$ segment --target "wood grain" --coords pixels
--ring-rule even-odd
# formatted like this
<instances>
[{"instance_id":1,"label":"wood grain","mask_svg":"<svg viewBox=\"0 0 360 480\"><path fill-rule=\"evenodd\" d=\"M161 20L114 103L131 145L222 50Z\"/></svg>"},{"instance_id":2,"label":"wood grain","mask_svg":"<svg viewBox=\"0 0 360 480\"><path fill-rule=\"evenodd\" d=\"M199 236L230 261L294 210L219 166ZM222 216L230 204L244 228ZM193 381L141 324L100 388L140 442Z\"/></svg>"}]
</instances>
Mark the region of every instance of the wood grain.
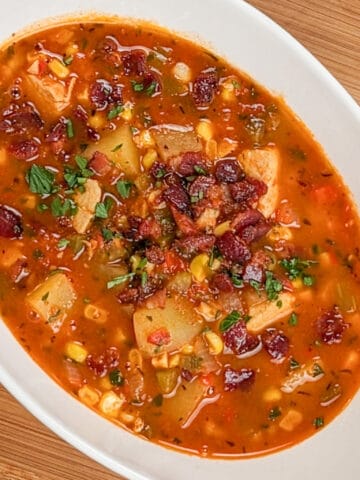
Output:
<instances>
[{"instance_id":1,"label":"wood grain","mask_svg":"<svg viewBox=\"0 0 360 480\"><path fill-rule=\"evenodd\" d=\"M248 2L267 14L292 34L325 65L360 104L360 0L249 0ZM119 480L123 477L115 475L69 446L43 426L21 406L0 386L0 480L84 480L88 478L92 480Z\"/></svg>"}]
</instances>

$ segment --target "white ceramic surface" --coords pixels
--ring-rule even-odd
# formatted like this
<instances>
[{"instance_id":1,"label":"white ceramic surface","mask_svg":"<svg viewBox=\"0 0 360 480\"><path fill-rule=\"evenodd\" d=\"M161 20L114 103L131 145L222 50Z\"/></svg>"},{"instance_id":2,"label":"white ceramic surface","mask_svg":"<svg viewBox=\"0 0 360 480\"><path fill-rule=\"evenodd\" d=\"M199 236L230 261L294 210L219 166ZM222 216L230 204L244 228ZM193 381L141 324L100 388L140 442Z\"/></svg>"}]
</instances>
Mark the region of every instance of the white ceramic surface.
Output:
<instances>
[{"instance_id":1,"label":"white ceramic surface","mask_svg":"<svg viewBox=\"0 0 360 480\"><path fill-rule=\"evenodd\" d=\"M353 191L356 201L360 204L360 174L353 174L358 167L360 147L360 108L326 70L292 38L267 18L241 0L63 0L59 1L37 0L14 0L2 4L0 23L1 41L28 24L50 16L66 13L95 11L148 19L175 30L203 40L241 69L274 92L283 95L287 102L309 127ZM357 458L360 421L360 394L355 398L347 409L332 423L310 439L290 449L262 458L238 461L208 460L178 453L152 444L124 431L94 413L72 398L48 378L20 347L4 325L0 321L0 380L9 391L36 416L59 435L85 453L111 469L133 480L177 480L188 478L199 480L210 480L243 478L275 480L303 480L310 477L319 480L360 479L360 463Z\"/></svg>"}]
</instances>

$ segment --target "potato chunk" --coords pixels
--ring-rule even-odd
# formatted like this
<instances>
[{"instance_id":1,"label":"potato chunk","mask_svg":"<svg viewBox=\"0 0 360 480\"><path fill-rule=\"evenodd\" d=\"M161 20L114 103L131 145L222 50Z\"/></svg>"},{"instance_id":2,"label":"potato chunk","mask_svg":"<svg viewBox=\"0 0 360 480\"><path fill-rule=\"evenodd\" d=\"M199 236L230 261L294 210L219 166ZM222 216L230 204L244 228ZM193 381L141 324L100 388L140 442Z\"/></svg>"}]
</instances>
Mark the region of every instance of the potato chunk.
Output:
<instances>
[{"instance_id":1,"label":"potato chunk","mask_svg":"<svg viewBox=\"0 0 360 480\"><path fill-rule=\"evenodd\" d=\"M57 273L47 278L44 282L39 285L26 297L26 301L32 310L36 312L44 321L48 323L54 332L58 332L69 311L73 305L76 299L76 294L71 282L67 276L63 273Z\"/></svg>"},{"instance_id":2,"label":"potato chunk","mask_svg":"<svg viewBox=\"0 0 360 480\"><path fill-rule=\"evenodd\" d=\"M88 179L85 184L85 191L83 192L78 191L75 196L74 199L78 207L78 210L73 219L73 226L75 230L79 233L85 233L89 226L93 218L95 212L95 208L98 202L100 202L101 196L101 189L97 180Z\"/></svg>"},{"instance_id":3,"label":"potato chunk","mask_svg":"<svg viewBox=\"0 0 360 480\"><path fill-rule=\"evenodd\" d=\"M138 347L145 356L152 356L166 351L168 352L180 349L184 345L191 342L195 336L199 333L202 327L201 319L194 310L193 306L188 300L179 297L178 299L172 298L166 298L165 308L155 308L151 309L144 307L138 308L134 314L134 329Z\"/></svg>"},{"instance_id":4,"label":"potato chunk","mask_svg":"<svg viewBox=\"0 0 360 480\"><path fill-rule=\"evenodd\" d=\"M274 211L278 203L279 195L278 179L280 164L280 156L279 151L275 148L268 148L264 149L245 150L239 155L238 159L246 174L251 176L258 180L262 180L267 185L268 189L267 193L261 197L258 203L258 209L265 217L269 217Z\"/></svg>"},{"instance_id":5,"label":"potato chunk","mask_svg":"<svg viewBox=\"0 0 360 480\"><path fill-rule=\"evenodd\" d=\"M250 319L247 323L248 330L252 333L258 333L282 318L288 315L293 311L295 299L292 294L283 292L279 294L278 300L281 302L279 307L277 302L264 301L253 305L249 308L249 313Z\"/></svg>"},{"instance_id":6,"label":"potato chunk","mask_svg":"<svg viewBox=\"0 0 360 480\"><path fill-rule=\"evenodd\" d=\"M41 112L45 110L47 114L53 112L52 115L55 116L65 110L70 104L73 89L76 81L75 77L71 79L68 85L67 85L48 76L40 78L36 75L29 74L26 78L29 89ZM54 108L48 109L50 104Z\"/></svg>"},{"instance_id":7,"label":"potato chunk","mask_svg":"<svg viewBox=\"0 0 360 480\"><path fill-rule=\"evenodd\" d=\"M152 129L151 132L155 140L161 159L166 162L171 158L186 152L198 152L202 150L201 143L194 130L186 131L166 128L164 125L164 128L160 128Z\"/></svg>"},{"instance_id":8,"label":"potato chunk","mask_svg":"<svg viewBox=\"0 0 360 480\"><path fill-rule=\"evenodd\" d=\"M98 142L90 145L85 151L85 155L89 158L97 151L102 153L122 171L128 179L134 179L140 174L140 165L139 152L134 142L132 133L129 125L123 124L115 130L103 134Z\"/></svg>"}]
</instances>

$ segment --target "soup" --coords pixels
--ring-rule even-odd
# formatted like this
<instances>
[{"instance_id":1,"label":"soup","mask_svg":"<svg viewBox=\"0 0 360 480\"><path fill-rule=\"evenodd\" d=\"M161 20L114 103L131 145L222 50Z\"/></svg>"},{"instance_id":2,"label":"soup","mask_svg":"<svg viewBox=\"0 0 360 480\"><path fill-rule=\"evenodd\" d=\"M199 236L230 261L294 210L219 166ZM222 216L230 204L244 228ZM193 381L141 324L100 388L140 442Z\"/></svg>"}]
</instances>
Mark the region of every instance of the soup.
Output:
<instances>
[{"instance_id":1,"label":"soup","mask_svg":"<svg viewBox=\"0 0 360 480\"><path fill-rule=\"evenodd\" d=\"M205 456L251 456L273 452L297 443L327 425L355 394L359 384L359 222L346 188L314 139L283 102L208 50L147 24L105 22L59 25L15 41L1 51L0 188L0 300L2 317L24 348L48 374L73 396L111 421L156 443Z\"/></svg>"}]
</instances>

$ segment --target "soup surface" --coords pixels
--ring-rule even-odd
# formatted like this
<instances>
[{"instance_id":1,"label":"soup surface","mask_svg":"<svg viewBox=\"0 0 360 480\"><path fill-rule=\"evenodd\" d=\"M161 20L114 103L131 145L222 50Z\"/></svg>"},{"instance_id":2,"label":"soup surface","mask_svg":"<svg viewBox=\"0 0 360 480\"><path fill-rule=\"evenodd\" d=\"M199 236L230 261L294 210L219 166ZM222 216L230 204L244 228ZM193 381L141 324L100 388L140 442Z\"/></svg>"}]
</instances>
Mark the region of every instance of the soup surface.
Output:
<instances>
[{"instance_id":1,"label":"soup surface","mask_svg":"<svg viewBox=\"0 0 360 480\"><path fill-rule=\"evenodd\" d=\"M327 425L347 403L358 389L360 352L359 283L359 225L357 215L344 185L306 129L278 98L274 97L230 65L202 47L151 26L103 22L57 26L20 39L1 51L0 73L0 304L2 317L22 345L46 372L74 397L116 423L154 442L206 456L239 456L264 454L295 444Z\"/></svg>"}]
</instances>

